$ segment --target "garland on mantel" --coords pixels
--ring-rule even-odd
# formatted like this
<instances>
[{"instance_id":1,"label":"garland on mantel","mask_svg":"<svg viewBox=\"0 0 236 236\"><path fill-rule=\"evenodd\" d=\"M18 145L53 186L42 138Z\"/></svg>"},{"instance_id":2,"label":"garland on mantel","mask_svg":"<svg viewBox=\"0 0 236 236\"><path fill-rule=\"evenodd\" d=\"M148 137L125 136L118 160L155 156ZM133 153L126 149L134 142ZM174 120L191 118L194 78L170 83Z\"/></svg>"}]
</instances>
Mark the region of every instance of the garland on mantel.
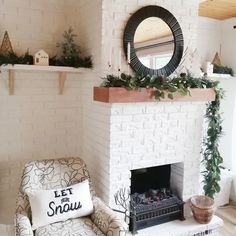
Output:
<instances>
[{"instance_id":1,"label":"garland on mantel","mask_svg":"<svg viewBox=\"0 0 236 236\"><path fill-rule=\"evenodd\" d=\"M190 88L216 88L218 83L218 82L214 81L204 78L194 78L189 75L182 74L178 77L173 78L169 78L157 76L152 76L148 75L144 76L136 75L133 76L122 73L120 76L111 75L107 75L103 80L101 87L122 87L128 90L132 90L146 88L151 88L155 89L155 97L157 101L165 97L165 93L167 90L168 98L173 99L173 93L178 92L183 96L187 95L191 95Z\"/></svg>"},{"instance_id":2,"label":"garland on mantel","mask_svg":"<svg viewBox=\"0 0 236 236\"><path fill-rule=\"evenodd\" d=\"M206 78L194 78L189 75L182 74L178 77L172 78L167 78L147 75L145 76L136 75L132 76L123 73L119 76L111 75L107 75L103 80L101 87L122 87L130 90L146 88L153 88L155 99L159 101L165 97L166 90L168 98L173 99L173 93L177 92L183 96L187 95L191 96L191 88L214 88L216 95L215 101L209 102L206 109L205 117L208 122L207 133L203 141L203 147L202 151L203 159L203 163L206 169L202 172L204 177L204 186L203 188L206 195L213 198L215 194L220 191L219 180L220 182L220 170L223 160L218 149L219 143L219 139L222 133L222 120L220 112L220 102L223 97L223 90L218 87L219 82L210 80Z\"/></svg>"}]
</instances>

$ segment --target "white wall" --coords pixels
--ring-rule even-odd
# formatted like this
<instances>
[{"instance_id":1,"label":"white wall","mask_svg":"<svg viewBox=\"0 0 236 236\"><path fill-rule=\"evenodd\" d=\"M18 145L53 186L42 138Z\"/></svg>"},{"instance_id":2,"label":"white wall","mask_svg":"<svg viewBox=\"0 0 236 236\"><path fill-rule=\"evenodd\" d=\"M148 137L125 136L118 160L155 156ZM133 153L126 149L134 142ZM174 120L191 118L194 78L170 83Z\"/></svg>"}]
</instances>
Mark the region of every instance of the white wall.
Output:
<instances>
[{"instance_id":1,"label":"white wall","mask_svg":"<svg viewBox=\"0 0 236 236\"><path fill-rule=\"evenodd\" d=\"M232 167L231 167L234 174L233 179L233 183L231 191L231 199L234 201L236 201L236 157L235 159L236 155L236 148L234 144L235 144L236 140L236 97L235 95L234 104L234 111L233 116L234 118L232 132L233 149L232 152Z\"/></svg>"},{"instance_id":2,"label":"white wall","mask_svg":"<svg viewBox=\"0 0 236 236\"><path fill-rule=\"evenodd\" d=\"M9 97L7 86L7 74L1 74L0 79L0 131L0 185L1 189L0 194L0 223L8 223L12 222L12 217L15 206L15 200L23 167L26 161L37 159L70 156L81 156L82 124L81 86L78 74L69 74L66 82L64 95L58 95L58 74L50 72L16 72L15 89L15 95Z\"/></svg>"},{"instance_id":3,"label":"white wall","mask_svg":"<svg viewBox=\"0 0 236 236\"><path fill-rule=\"evenodd\" d=\"M222 39L221 26L221 22L218 20L213 19L205 17L200 17L199 15L198 20L198 28L197 32L198 32L197 36L198 36L197 44L197 48L200 58L201 65L204 67L204 64L208 61L212 62L216 52L221 53L221 43Z\"/></svg>"},{"instance_id":4,"label":"white wall","mask_svg":"<svg viewBox=\"0 0 236 236\"><path fill-rule=\"evenodd\" d=\"M36 72L16 72L15 89L15 96L8 96L7 79L7 73L0 73L0 173L0 224L12 224L15 207L15 200L24 163L30 160L46 158L54 158L68 156L82 156L83 131L82 126L82 103L83 93L81 80L84 74L69 74L65 86L64 96L58 96L58 73ZM31 54L42 48L53 55L56 48L56 43L60 41L62 37L62 33L71 25L75 22L89 22L89 17L85 21L82 19L78 20L78 13L74 12L74 4L77 2L62 0L2 0L0 3L0 17L1 21L0 30L2 39L5 30L8 30L12 43L13 49L18 53L24 53L28 48ZM86 48L88 53L96 52L96 48L92 48L93 43L89 41L90 48ZM77 40L83 39L83 46L86 40L82 31ZM90 29L95 29L96 24L92 21ZM75 33L80 32L77 26Z\"/></svg>"},{"instance_id":5,"label":"white wall","mask_svg":"<svg viewBox=\"0 0 236 236\"><path fill-rule=\"evenodd\" d=\"M235 44L236 38L236 29L232 29L234 28L232 27L236 25L236 17L226 20L222 21L221 25L222 29L222 60L224 63L223 65L230 67L233 69L235 74L236 74L236 48Z\"/></svg>"},{"instance_id":6,"label":"white wall","mask_svg":"<svg viewBox=\"0 0 236 236\"><path fill-rule=\"evenodd\" d=\"M202 67L206 61L212 61L214 57L216 52L218 52L220 56L222 65L230 67L236 72L236 49L235 45L236 35L236 29L233 29L233 26L236 25L236 18L232 18L227 20L217 20L205 17L200 17L199 15L198 20L198 33L197 48L200 56Z\"/></svg>"},{"instance_id":7,"label":"white wall","mask_svg":"<svg viewBox=\"0 0 236 236\"><path fill-rule=\"evenodd\" d=\"M106 114L104 114L104 104L95 105L93 101L93 86L101 84L102 46L102 0L73 0L69 2L73 4L73 8L71 8L69 20L78 33L81 44L88 54L93 56L94 67L92 71L88 71L82 76L80 81L82 88L83 125L83 144L82 157L86 162L89 168L97 192L101 195L103 190L101 186L103 176L97 169L103 164L98 157L98 153L100 153L104 146L109 143L109 141L107 133L108 131L104 125L106 121Z\"/></svg>"},{"instance_id":8,"label":"white wall","mask_svg":"<svg viewBox=\"0 0 236 236\"><path fill-rule=\"evenodd\" d=\"M82 50L82 54L87 55L92 55L93 59L94 67L93 69L95 72L100 71L101 57L101 49L102 43L101 45L102 11L102 0L71 0L67 1L65 0L66 4L67 4L65 9L67 17L67 24L73 28L78 36L79 44Z\"/></svg>"},{"instance_id":9,"label":"white wall","mask_svg":"<svg viewBox=\"0 0 236 236\"><path fill-rule=\"evenodd\" d=\"M223 165L227 168L231 170L232 170L232 174L234 175L233 180L233 182L231 194L231 199L235 201L236 201L236 163L235 159L236 155L236 148L235 144L236 140L236 92L235 94L236 88L236 77L231 77L233 78L219 78L218 81L220 81L220 86L224 89L225 93L225 96L221 103L221 109L223 121L222 126L223 130L223 134L220 140L219 150L224 160L224 161Z\"/></svg>"},{"instance_id":10,"label":"white wall","mask_svg":"<svg viewBox=\"0 0 236 236\"><path fill-rule=\"evenodd\" d=\"M220 152L224 160L224 161L223 165L227 168L236 171L236 168L233 163L234 163L235 155L235 137L236 133L234 129L236 117L235 115L236 113L235 108L236 104L235 103L236 95L235 90L236 92L236 77L231 77L233 78L217 78L219 79L212 78L219 81L220 83L220 87L224 89L225 95L221 103L221 110L223 122L222 125L223 130L223 134L221 138L220 139L220 147L219 145Z\"/></svg>"},{"instance_id":11,"label":"white wall","mask_svg":"<svg viewBox=\"0 0 236 236\"><path fill-rule=\"evenodd\" d=\"M236 79L235 77L230 80L221 80L221 84L225 91L225 98L222 104L222 111L224 112L223 117L224 119L223 126L225 133L221 140L220 147L220 151L221 149L224 159L224 164L234 172L233 184L231 194L231 199L236 201L236 164L235 160L236 156L236 149L235 145L236 141L236 97L235 93L236 85ZM221 54L223 65L230 67L234 70L234 73L236 73L236 48L235 44L236 36L236 29L232 29L236 24L236 18L230 18L232 19L225 20L221 22L222 34L222 56Z\"/></svg>"},{"instance_id":12,"label":"white wall","mask_svg":"<svg viewBox=\"0 0 236 236\"><path fill-rule=\"evenodd\" d=\"M2 39L4 32L7 30L9 34L12 44L14 51L21 54L25 53L29 49L30 53L34 54L38 50L42 48L52 55L54 55L56 48L56 43L60 41L63 32L67 27L67 19L66 12L64 11L67 1L63 0L42 0L38 1L32 0L2 0L0 3L0 39Z\"/></svg>"},{"instance_id":13,"label":"white wall","mask_svg":"<svg viewBox=\"0 0 236 236\"><path fill-rule=\"evenodd\" d=\"M216 52L218 52L220 55L222 65L230 67L236 72L236 49L235 45L236 35L236 30L232 28L236 23L236 18L233 18L226 20L221 21L203 17L199 17L198 34L198 51L201 58L201 62L203 66L206 61L212 61ZM225 97L222 102L221 109L223 120L222 126L223 128L223 135L220 140L220 144L219 148L224 161L223 165L227 168L232 169L236 176L236 161L235 163L236 151L235 145L236 139L236 110L235 101L236 97L235 92L236 86L236 82L235 78L219 78L220 85L225 91ZM234 177L234 188L231 195L234 200L236 199L236 177Z\"/></svg>"}]
</instances>

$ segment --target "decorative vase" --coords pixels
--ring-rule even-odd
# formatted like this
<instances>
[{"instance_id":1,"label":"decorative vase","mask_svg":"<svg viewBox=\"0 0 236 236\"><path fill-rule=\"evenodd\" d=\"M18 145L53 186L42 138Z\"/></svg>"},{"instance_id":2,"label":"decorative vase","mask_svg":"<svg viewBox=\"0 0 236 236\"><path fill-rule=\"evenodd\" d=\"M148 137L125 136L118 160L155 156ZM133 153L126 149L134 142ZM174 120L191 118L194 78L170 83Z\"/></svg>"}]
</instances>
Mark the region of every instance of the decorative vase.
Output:
<instances>
[{"instance_id":1,"label":"decorative vase","mask_svg":"<svg viewBox=\"0 0 236 236\"><path fill-rule=\"evenodd\" d=\"M210 222L214 214L215 210L214 201L212 198L202 195L196 195L198 196L193 196L190 200L190 206L193 213L194 218L198 223L202 224L206 224Z\"/></svg>"}]
</instances>

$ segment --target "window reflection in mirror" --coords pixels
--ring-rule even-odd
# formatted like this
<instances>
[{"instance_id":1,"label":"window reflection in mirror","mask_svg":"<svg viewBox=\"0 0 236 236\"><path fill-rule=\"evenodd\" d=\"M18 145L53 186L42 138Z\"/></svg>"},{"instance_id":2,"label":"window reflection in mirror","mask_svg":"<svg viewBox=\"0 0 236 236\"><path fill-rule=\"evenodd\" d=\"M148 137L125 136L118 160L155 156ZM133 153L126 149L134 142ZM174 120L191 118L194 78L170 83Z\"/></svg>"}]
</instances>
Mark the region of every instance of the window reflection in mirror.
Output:
<instances>
[{"instance_id":1,"label":"window reflection in mirror","mask_svg":"<svg viewBox=\"0 0 236 236\"><path fill-rule=\"evenodd\" d=\"M151 69L159 69L167 65L171 59L174 52L174 38L172 33L168 25L161 19L157 17L149 17L140 23L135 32L134 41L134 47L138 58L143 65Z\"/></svg>"}]
</instances>

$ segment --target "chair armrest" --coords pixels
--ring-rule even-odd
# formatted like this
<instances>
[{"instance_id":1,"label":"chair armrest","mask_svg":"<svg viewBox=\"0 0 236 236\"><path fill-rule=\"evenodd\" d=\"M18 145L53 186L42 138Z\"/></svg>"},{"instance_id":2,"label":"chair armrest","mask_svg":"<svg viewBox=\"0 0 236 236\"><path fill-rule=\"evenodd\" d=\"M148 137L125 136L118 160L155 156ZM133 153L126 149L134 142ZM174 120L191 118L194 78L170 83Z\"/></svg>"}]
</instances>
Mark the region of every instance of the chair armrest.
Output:
<instances>
[{"instance_id":1,"label":"chair armrest","mask_svg":"<svg viewBox=\"0 0 236 236\"><path fill-rule=\"evenodd\" d=\"M31 224L30 218L31 214L30 211L30 206L27 195L24 193L20 191L19 192L17 198L16 205L16 209L14 218L15 230L15 236L32 236L34 235Z\"/></svg>"},{"instance_id":2,"label":"chair armrest","mask_svg":"<svg viewBox=\"0 0 236 236\"><path fill-rule=\"evenodd\" d=\"M24 215L21 213L16 213L15 216L15 236L32 236L34 235L33 232L29 218L25 215Z\"/></svg>"},{"instance_id":3,"label":"chair armrest","mask_svg":"<svg viewBox=\"0 0 236 236\"><path fill-rule=\"evenodd\" d=\"M106 205L105 204L102 200L97 197L94 197L93 200L94 207L94 211L91 215L92 220L102 232L106 235L118 236L122 236L126 235L126 234L128 227L126 223L118 217L116 213Z\"/></svg>"}]
</instances>

